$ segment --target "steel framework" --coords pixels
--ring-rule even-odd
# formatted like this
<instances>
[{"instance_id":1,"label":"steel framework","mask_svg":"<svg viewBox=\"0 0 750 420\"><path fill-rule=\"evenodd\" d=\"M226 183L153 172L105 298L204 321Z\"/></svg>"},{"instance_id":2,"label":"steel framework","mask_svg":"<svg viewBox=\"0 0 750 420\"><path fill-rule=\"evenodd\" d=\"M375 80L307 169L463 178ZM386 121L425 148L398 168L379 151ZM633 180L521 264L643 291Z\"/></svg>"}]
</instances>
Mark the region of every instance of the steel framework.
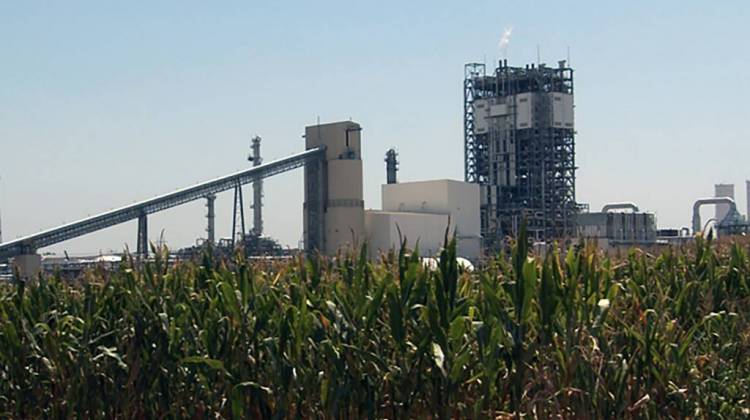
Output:
<instances>
[{"instance_id":1,"label":"steel framework","mask_svg":"<svg viewBox=\"0 0 750 420\"><path fill-rule=\"evenodd\" d=\"M131 205L38 233L0 244L0 261L17 255L34 253L37 249L100 230L135 219L139 219L139 251L147 250L146 231L146 215L158 212L234 188L238 185L242 185L304 166L310 163L316 163L321 160L324 152L324 148L316 148L242 171Z\"/></svg>"},{"instance_id":2,"label":"steel framework","mask_svg":"<svg viewBox=\"0 0 750 420\"><path fill-rule=\"evenodd\" d=\"M237 184L234 189L234 205L233 214L232 237L232 244L233 248L237 243L244 243L244 238L247 232L246 233L244 210L244 202L242 188L242 184L238 183Z\"/></svg>"},{"instance_id":3,"label":"steel framework","mask_svg":"<svg viewBox=\"0 0 750 420\"><path fill-rule=\"evenodd\" d=\"M502 60L493 75L487 75L484 64L473 63L465 65L464 94L464 115L465 181L480 184L482 196L481 215L482 233L487 247L496 248L505 237L516 235L522 220L526 220L530 235L537 240L561 239L574 235L577 206L575 196L575 140L572 119L573 70L562 61L557 68L544 66L509 67ZM557 107L555 93L570 96L570 125L557 123ZM528 106L528 124L519 124L520 101L534 104ZM491 114L484 107L479 115L477 109L478 102L494 109Z\"/></svg>"}]
</instances>

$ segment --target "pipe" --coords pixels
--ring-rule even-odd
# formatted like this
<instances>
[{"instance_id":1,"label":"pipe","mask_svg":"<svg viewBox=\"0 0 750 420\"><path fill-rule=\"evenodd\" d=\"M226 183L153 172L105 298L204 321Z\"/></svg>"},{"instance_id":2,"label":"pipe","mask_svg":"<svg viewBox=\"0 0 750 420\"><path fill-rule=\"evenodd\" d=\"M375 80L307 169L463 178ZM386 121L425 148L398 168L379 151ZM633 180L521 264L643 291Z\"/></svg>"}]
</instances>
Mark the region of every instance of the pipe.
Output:
<instances>
[{"instance_id":1,"label":"pipe","mask_svg":"<svg viewBox=\"0 0 750 420\"><path fill-rule=\"evenodd\" d=\"M635 203L631 202L622 202L620 203L610 203L603 206L601 212L605 213L611 210L618 209L631 209L634 213L639 212L639 208Z\"/></svg>"},{"instance_id":2,"label":"pipe","mask_svg":"<svg viewBox=\"0 0 750 420\"><path fill-rule=\"evenodd\" d=\"M699 199L694 203L693 208L693 216L692 220L693 234L695 235L702 230L701 229L700 207L704 205L711 204L728 204L730 207L728 214L736 213L736 206L735 202L732 198L728 197L714 197L712 198L707 198Z\"/></svg>"},{"instance_id":3,"label":"pipe","mask_svg":"<svg viewBox=\"0 0 750 420\"><path fill-rule=\"evenodd\" d=\"M262 200L263 194L263 183L262 179L258 178L253 181L253 229L255 234L259 236L263 234ZM258 166L262 164L262 158L260 153L261 139L259 136L255 136L252 140L252 154L251 159L254 167Z\"/></svg>"}]
</instances>

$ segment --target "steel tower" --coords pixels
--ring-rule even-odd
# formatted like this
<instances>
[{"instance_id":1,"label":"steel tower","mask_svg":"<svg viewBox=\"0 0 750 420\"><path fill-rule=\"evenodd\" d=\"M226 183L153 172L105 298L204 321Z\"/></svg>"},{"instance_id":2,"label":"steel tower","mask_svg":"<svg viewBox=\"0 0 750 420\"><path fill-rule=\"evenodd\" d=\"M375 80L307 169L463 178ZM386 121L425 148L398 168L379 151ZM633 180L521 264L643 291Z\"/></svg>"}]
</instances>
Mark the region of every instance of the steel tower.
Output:
<instances>
[{"instance_id":1,"label":"steel tower","mask_svg":"<svg viewBox=\"0 0 750 420\"><path fill-rule=\"evenodd\" d=\"M464 140L465 180L481 185L481 227L486 246L491 249L498 246L505 236L516 235L522 221L526 219L530 236L535 240L548 240L565 238L574 235L577 209L575 194L575 139L573 107L573 70L561 60L555 68L542 64L519 67L509 67L506 60L502 60L492 74L487 75L485 64L472 63L465 66L464 90Z\"/></svg>"}]
</instances>

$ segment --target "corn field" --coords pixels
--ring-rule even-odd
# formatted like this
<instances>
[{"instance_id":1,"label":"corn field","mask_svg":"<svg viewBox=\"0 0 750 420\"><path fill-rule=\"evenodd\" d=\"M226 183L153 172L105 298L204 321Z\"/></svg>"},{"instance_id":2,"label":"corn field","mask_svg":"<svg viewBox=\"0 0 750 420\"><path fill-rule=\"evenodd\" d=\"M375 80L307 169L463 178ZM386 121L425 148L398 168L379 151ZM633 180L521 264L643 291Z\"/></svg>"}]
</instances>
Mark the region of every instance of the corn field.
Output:
<instances>
[{"instance_id":1,"label":"corn field","mask_svg":"<svg viewBox=\"0 0 750 420\"><path fill-rule=\"evenodd\" d=\"M6 284L0 289L0 416L16 418L371 418L612 418L747 418L750 414L750 259L744 242L721 246L701 238L686 248L667 249L657 257L635 250L623 258L607 259L592 246L576 246L534 257L523 234L509 252L474 272L463 272L456 262L455 241L447 241L437 271L424 268L415 252L397 251L372 264L362 254L297 260L281 264L250 264L242 257L219 261L207 253L201 261L166 264L166 250L158 250L154 261L139 265L128 257L116 273L93 269L74 285L50 275L32 284Z\"/></svg>"}]
</instances>

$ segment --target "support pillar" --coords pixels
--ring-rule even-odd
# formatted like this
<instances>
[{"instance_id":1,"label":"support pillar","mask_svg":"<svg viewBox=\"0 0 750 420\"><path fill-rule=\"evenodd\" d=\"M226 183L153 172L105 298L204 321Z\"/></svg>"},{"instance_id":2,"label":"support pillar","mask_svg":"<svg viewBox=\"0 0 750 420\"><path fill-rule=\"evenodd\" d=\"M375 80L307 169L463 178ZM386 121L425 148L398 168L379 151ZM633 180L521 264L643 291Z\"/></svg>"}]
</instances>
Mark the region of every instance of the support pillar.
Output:
<instances>
[{"instance_id":1,"label":"support pillar","mask_svg":"<svg viewBox=\"0 0 750 420\"><path fill-rule=\"evenodd\" d=\"M149 251L148 233L147 222L147 215L144 213L139 216L138 221L137 244L137 255L145 258L148 257Z\"/></svg>"},{"instance_id":2,"label":"support pillar","mask_svg":"<svg viewBox=\"0 0 750 420\"><path fill-rule=\"evenodd\" d=\"M35 253L31 253L29 254L25 254L19 255L13 258L13 264L18 271L19 275L21 281L28 282L34 281L41 271L41 256Z\"/></svg>"},{"instance_id":3,"label":"support pillar","mask_svg":"<svg viewBox=\"0 0 750 420\"><path fill-rule=\"evenodd\" d=\"M238 241L240 242L244 242L244 236L246 232L245 227L244 208L242 190L242 186L239 181L235 187L234 194L233 226L232 229L232 247L236 246Z\"/></svg>"},{"instance_id":4,"label":"support pillar","mask_svg":"<svg viewBox=\"0 0 750 420\"><path fill-rule=\"evenodd\" d=\"M211 245L215 244L215 204L216 196L213 194L209 194L211 195L206 196L206 200L207 214L206 213L207 221L207 230L208 241Z\"/></svg>"},{"instance_id":5,"label":"support pillar","mask_svg":"<svg viewBox=\"0 0 750 420\"><path fill-rule=\"evenodd\" d=\"M253 182L253 202L252 206L253 210L253 230L255 234L259 236L262 235L263 230L262 207L263 186L263 182L261 178L256 178ZM260 154L260 148L261 138L257 136L252 139L252 152L251 159L254 167L262 164L262 158Z\"/></svg>"},{"instance_id":6,"label":"support pillar","mask_svg":"<svg viewBox=\"0 0 750 420\"><path fill-rule=\"evenodd\" d=\"M325 193L324 189L325 181L325 161L322 157L321 159L312 160L305 165L305 194L303 206L304 246L305 251L309 256L317 252L324 252L325 248L325 222L324 213Z\"/></svg>"}]
</instances>

